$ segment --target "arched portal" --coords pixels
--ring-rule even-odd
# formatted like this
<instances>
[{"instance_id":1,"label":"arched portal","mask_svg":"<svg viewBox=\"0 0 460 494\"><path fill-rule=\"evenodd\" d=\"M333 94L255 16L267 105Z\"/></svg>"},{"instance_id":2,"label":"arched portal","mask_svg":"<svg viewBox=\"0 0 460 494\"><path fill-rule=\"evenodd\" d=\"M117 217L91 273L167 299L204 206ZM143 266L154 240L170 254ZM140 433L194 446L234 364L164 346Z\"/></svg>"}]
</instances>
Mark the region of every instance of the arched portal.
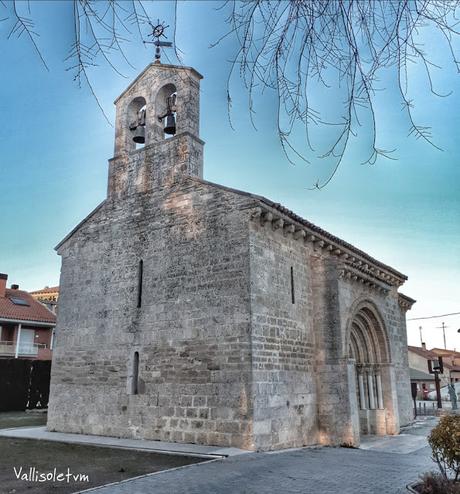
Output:
<instances>
[{"instance_id":1,"label":"arched portal","mask_svg":"<svg viewBox=\"0 0 460 494\"><path fill-rule=\"evenodd\" d=\"M387 427L388 414L392 415L395 404L391 403L392 389L392 384L389 371L391 364L388 341L383 321L375 307L369 303L362 303L356 310L351 320L348 337L348 355L355 368L354 376L356 385L352 387L357 396L353 402L357 404L359 419L360 434L383 434L394 433L391 427Z\"/></svg>"}]
</instances>

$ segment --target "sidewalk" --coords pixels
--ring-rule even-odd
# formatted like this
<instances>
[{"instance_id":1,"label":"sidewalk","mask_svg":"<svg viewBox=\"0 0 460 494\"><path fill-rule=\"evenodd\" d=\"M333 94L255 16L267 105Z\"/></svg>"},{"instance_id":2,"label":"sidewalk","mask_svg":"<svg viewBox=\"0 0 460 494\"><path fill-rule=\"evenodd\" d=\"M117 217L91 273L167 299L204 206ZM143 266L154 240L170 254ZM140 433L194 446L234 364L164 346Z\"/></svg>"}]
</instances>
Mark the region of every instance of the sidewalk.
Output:
<instances>
[{"instance_id":1,"label":"sidewalk","mask_svg":"<svg viewBox=\"0 0 460 494\"><path fill-rule=\"evenodd\" d=\"M167 454L193 456L207 458L220 458L251 453L247 451L235 448L225 448L221 447L182 443L175 443L135 439L128 439L89 435L54 432L47 431L45 426L39 427L25 427L0 430L0 437L4 437L54 441L73 444L82 444L96 446L138 450L139 451L147 451Z\"/></svg>"}]
</instances>

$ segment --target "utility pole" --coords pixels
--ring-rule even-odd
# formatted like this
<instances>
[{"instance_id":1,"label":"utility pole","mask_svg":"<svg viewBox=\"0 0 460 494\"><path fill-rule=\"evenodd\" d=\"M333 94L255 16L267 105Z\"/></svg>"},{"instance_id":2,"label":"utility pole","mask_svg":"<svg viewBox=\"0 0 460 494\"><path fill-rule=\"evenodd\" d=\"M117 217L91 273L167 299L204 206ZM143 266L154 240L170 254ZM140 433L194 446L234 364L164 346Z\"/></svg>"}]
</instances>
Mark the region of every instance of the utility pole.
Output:
<instances>
[{"instance_id":1,"label":"utility pole","mask_svg":"<svg viewBox=\"0 0 460 494\"><path fill-rule=\"evenodd\" d=\"M443 331L444 347L446 350L447 348L446 344L446 340L445 329L449 326L446 326L444 322L442 322L442 326L440 327L438 327L438 329L442 329Z\"/></svg>"},{"instance_id":2,"label":"utility pole","mask_svg":"<svg viewBox=\"0 0 460 494\"><path fill-rule=\"evenodd\" d=\"M437 371L434 372L435 380L435 384L437 399L437 407L438 409L442 408L441 393L440 389L440 385L439 372Z\"/></svg>"},{"instance_id":3,"label":"utility pole","mask_svg":"<svg viewBox=\"0 0 460 494\"><path fill-rule=\"evenodd\" d=\"M422 326L419 326L420 337L421 347L423 347L423 343L422 330Z\"/></svg>"}]
</instances>

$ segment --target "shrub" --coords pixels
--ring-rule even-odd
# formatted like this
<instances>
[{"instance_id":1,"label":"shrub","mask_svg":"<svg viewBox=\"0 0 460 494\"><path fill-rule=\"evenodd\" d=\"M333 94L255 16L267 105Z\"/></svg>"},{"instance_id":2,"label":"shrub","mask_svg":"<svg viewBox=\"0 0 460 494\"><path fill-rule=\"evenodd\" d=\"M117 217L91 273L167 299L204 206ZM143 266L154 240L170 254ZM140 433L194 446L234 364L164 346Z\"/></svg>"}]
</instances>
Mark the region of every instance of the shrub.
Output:
<instances>
[{"instance_id":1,"label":"shrub","mask_svg":"<svg viewBox=\"0 0 460 494\"><path fill-rule=\"evenodd\" d=\"M428 441L431 447L433 460L437 463L442 475L446 480L451 476L454 481L460 480L460 416L452 415L447 415L442 417L439 423L431 432L428 438Z\"/></svg>"},{"instance_id":2,"label":"shrub","mask_svg":"<svg viewBox=\"0 0 460 494\"><path fill-rule=\"evenodd\" d=\"M446 479L443 475L431 472L427 473L421 477L422 483L417 486L417 489L420 494L460 494L460 483L455 483L451 480Z\"/></svg>"}]
</instances>

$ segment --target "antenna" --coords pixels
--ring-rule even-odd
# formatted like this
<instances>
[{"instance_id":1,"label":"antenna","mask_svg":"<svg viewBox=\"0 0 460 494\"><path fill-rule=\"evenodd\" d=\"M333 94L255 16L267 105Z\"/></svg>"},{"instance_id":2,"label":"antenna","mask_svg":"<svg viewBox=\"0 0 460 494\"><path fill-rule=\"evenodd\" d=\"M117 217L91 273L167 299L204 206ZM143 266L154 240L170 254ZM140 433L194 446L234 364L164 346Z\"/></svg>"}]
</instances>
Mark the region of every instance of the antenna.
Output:
<instances>
[{"instance_id":1,"label":"antenna","mask_svg":"<svg viewBox=\"0 0 460 494\"><path fill-rule=\"evenodd\" d=\"M438 327L438 329L442 329L443 331L444 347L446 350L447 348L446 344L446 340L445 329L449 326L446 326L444 322L442 322L442 326L440 327Z\"/></svg>"},{"instance_id":2,"label":"antenna","mask_svg":"<svg viewBox=\"0 0 460 494\"><path fill-rule=\"evenodd\" d=\"M155 63L160 63L161 52L160 48L172 47L172 42L160 41L160 38L163 37L167 40L167 36L164 33L165 29L170 26L165 24L164 22L160 23L159 18L157 21L157 25L150 24L153 31L148 36L152 37L153 41L142 41L146 44L154 44L156 48L155 51Z\"/></svg>"}]
</instances>

